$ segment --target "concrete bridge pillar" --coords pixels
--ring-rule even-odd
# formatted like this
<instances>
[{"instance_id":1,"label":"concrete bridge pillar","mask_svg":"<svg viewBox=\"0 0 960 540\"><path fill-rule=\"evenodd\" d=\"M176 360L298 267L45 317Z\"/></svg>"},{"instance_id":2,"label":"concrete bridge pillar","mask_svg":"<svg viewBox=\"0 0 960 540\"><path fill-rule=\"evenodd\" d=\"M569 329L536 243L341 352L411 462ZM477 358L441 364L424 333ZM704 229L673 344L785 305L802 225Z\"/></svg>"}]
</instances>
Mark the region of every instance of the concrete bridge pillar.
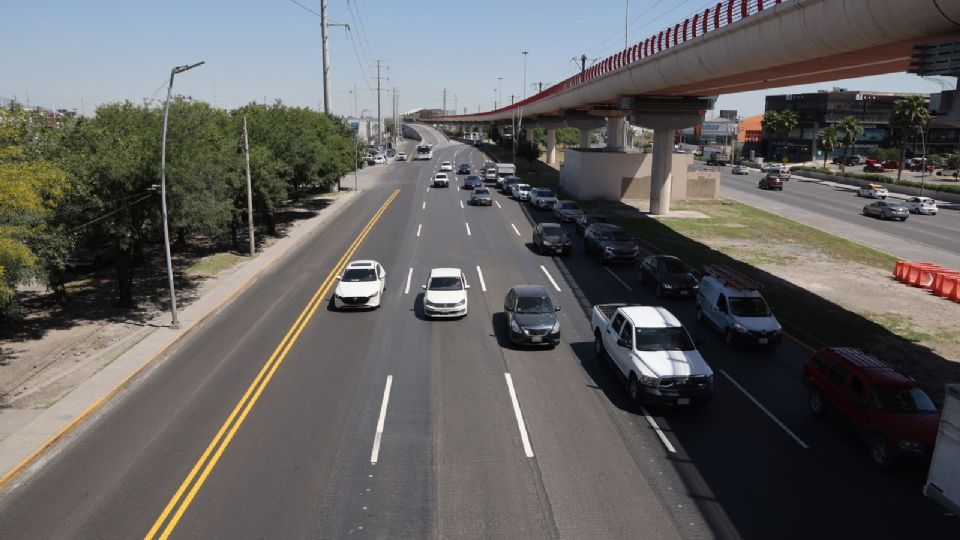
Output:
<instances>
[{"instance_id":1,"label":"concrete bridge pillar","mask_svg":"<svg viewBox=\"0 0 960 540\"><path fill-rule=\"evenodd\" d=\"M531 142L535 142L535 135L534 133L535 127L529 126L524 128L525 130L526 140Z\"/></svg>"},{"instance_id":2,"label":"concrete bridge pillar","mask_svg":"<svg viewBox=\"0 0 960 540\"><path fill-rule=\"evenodd\" d=\"M546 128L546 143L547 147L546 154L546 163L550 165L555 165L556 161L556 128Z\"/></svg>"},{"instance_id":3,"label":"concrete bridge pillar","mask_svg":"<svg viewBox=\"0 0 960 540\"><path fill-rule=\"evenodd\" d=\"M591 146L592 130L590 129L580 128L580 135L579 148L588 148Z\"/></svg>"},{"instance_id":4,"label":"concrete bridge pillar","mask_svg":"<svg viewBox=\"0 0 960 540\"><path fill-rule=\"evenodd\" d=\"M669 213L669 206L671 194L674 130L665 128L654 129L652 169L651 173L650 214L663 215Z\"/></svg>"},{"instance_id":5,"label":"concrete bridge pillar","mask_svg":"<svg viewBox=\"0 0 960 540\"><path fill-rule=\"evenodd\" d=\"M621 116L610 116L607 121L607 150L622 151L625 145L624 136L624 125L625 119Z\"/></svg>"}]
</instances>

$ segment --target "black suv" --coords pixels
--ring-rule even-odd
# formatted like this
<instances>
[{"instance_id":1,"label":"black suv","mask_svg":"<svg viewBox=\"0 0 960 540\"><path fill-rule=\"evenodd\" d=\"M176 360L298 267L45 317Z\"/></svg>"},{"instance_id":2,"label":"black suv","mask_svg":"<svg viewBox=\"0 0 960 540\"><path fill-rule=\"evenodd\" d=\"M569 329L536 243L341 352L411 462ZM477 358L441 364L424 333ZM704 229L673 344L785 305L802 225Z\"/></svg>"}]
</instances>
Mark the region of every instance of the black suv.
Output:
<instances>
[{"instance_id":1,"label":"black suv","mask_svg":"<svg viewBox=\"0 0 960 540\"><path fill-rule=\"evenodd\" d=\"M457 174L463 174L470 175L472 171L469 164L460 164L457 170Z\"/></svg>"},{"instance_id":2,"label":"black suv","mask_svg":"<svg viewBox=\"0 0 960 540\"><path fill-rule=\"evenodd\" d=\"M572 243L570 238L562 226L556 223L540 223L534 228L532 238L534 246L540 254L547 254L551 253L563 255L568 255L572 249Z\"/></svg>"},{"instance_id":3,"label":"black suv","mask_svg":"<svg viewBox=\"0 0 960 540\"><path fill-rule=\"evenodd\" d=\"M589 254L594 254L605 264L612 262L635 262L639 256L639 247L635 240L619 226L605 223L594 223L587 227L584 236L584 250Z\"/></svg>"}]
</instances>

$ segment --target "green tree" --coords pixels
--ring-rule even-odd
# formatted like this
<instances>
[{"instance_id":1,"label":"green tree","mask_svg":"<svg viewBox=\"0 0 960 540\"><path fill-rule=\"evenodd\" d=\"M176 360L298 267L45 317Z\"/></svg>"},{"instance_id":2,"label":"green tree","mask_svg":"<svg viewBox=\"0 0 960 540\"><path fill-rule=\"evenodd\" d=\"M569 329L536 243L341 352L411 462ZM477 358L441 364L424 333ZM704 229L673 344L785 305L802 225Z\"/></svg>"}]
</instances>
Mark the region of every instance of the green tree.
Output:
<instances>
[{"instance_id":1,"label":"green tree","mask_svg":"<svg viewBox=\"0 0 960 540\"><path fill-rule=\"evenodd\" d=\"M919 95L911 95L895 102L891 118L891 123L901 128L900 162L897 179L901 178L906 147L907 143L911 136L917 129L921 129L931 121L931 114L923 97Z\"/></svg>"},{"instance_id":2,"label":"green tree","mask_svg":"<svg viewBox=\"0 0 960 540\"><path fill-rule=\"evenodd\" d=\"M487 129L487 137L494 145L499 145L503 139L503 137L497 124L491 123Z\"/></svg>"},{"instance_id":3,"label":"green tree","mask_svg":"<svg viewBox=\"0 0 960 540\"><path fill-rule=\"evenodd\" d=\"M844 148L843 159L841 166L841 170L845 170L847 160L850 148L855 145L859 137L863 132L863 128L858 119L853 116L848 116L837 123L836 128L840 136L840 141Z\"/></svg>"},{"instance_id":4,"label":"green tree","mask_svg":"<svg viewBox=\"0 0 960 540\"><path fill-rule=\"evenodd\" d=\"M533 161L537 160L541 156L541 151L535 140L531 141L527 140L525 131L521 131L517 143L517 155L527 161L527 169L530 169Z\"/></svg>"},{"instance_id":5,"label":"green tree","mask_svg":"<svg viewBox=\"0 0 960 540\"><path fill-rule=\"evenodd\" d=\"M840 145L839 134L834 127L830 126L823 129L817 134L817 145L824 151L824 159L823 166L825 169L827 159L832 152L836 150Z\"/></svg>"},{"instance_id":6,"label":"green tree","mask_svg":"<svg viewBox=\"0 0 960 540\"><path fill-rule=\"evenodd\" d=\"M794 111L790 110L776 111L778 110L769 110L764 113L764 117L761 121L762 129L774 139L779 136L782 148L782 157L786 157L786 142L788 135L799 125L799 117ZM775 160L777 156L773 148L770 156Z\"/></svg>"}]
</instances>

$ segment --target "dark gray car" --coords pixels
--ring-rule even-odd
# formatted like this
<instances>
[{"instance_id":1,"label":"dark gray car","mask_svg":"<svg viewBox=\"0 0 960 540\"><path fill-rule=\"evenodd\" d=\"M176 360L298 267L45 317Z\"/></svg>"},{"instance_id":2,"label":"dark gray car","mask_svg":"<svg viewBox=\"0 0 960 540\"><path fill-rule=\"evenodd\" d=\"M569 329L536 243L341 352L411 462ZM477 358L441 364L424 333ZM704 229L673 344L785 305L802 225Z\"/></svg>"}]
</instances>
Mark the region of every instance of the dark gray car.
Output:
<instances>
[{"instance_id":1,"label":"dark gray car","mask_svg":"<svg viewBox=\"0 0 960 540\"><path fill-rule=\"evenodd\" d=\"M883 219L898 219L904 222L909 216L909 211L906 205L901 202L884 200L872 203L863 208L863 214L867 216L874 216Z\"/></svg>"},{"instance_id":2,"label":"dark gray car","mask_svg":"<svg viewBox=\"0 0 960 540\"><path fill-rule=\"evenodd\" d=\"M559 344L560 336L560 325L555 312L560 310L560 306L554 306L545 288L538 285L518 285L513 287L507 292L504 303L504 308L511 342L516 345L555 346Z\"/></svg>"},{"instance_id":3,"label":"dark gray car","mask_svg":"<svg viewBox=\"0 0 960 540\"><path fill-rule=\"evenodd\" d=\"M612 262L635 262L639 256L639 247L635 240L618 226L604 223L594 223L587 227L584 238L584 250L589 254L594 254L605 264Z\"/></svg>"},{"instance_id":4,"label":"dark gray car","mask_svg":"<svg viewBox=\"0 0 960 540\"><path fill-rule=\"evenodd\" d=\"M560 224L554 223L539 223L534 229L532 238L534 246L540 254L551 254L568 255L572 249L572 243L569 236Z\"/></svg>"}]
</instances>

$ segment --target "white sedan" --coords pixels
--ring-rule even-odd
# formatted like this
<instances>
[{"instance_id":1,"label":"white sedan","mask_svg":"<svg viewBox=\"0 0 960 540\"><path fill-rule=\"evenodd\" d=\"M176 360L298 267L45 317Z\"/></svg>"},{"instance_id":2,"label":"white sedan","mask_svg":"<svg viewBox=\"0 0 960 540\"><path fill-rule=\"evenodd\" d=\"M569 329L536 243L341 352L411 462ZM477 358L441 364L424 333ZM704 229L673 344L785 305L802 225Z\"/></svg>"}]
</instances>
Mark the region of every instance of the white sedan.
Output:
<instances>
[{"instance_id":1,"label":"white sedan","mask_svg":"<svg viewBox=\"0 0 960 540\"><path fill-rule=\"evenodd\" d=\"M350 262L345 268L343 274L337 277L338 283L333 296L333 306L335 310L348 309L379 308L382 304L382 296L385 289L385 282L386 272L378 262L371 260L359 260Z\"/></svg>"},{"instance_id":2,"label":"white sedan","mask_svg":"<svg viewBox=\"0 0 960 540\"><path fill-rule=\"evenodd\" d=\"M857 196L861 197L885 199L889 194L887 189L879 185L873 184L869 184L868 186L859 188L857 191Z\"/></svg>"},{"instance_id":3,"label":"white sedan","mask_svg":"<svg viewBox=\"0 0 960 540\"><path fill-rule=\"evenodd\" d=\"M911 213L935 215L938 213L938 207L934 199L927 197L913 197L904 202Z\"/></svg>"},{"instance_id":4,"label":"white sedan","mask_svg":"<svg viewBox=\"0 0 960 540\"><path fill-rule=\"evenodd\" d=\"M440 166L439 170L442 171L452 171L453 169L452 163L449 161L443 161Z\"/></svg>"},{"instance_id":5,"label":"white sedan","mask_svg":"<svg viewBox=\"0 0 960 540\"><path fill-rule=\"evenodd\" d=\"M449 179L447 174L441 172L436 174L433 180L433 187L449 187Z\"/></svg>"},{"instance_id":6,"label":"white sedan","mask_svg":"<svg viewBox=\"0 0 960 540\"><path fill-rule=\"evenodd\" d=\"M425 291L423 298L423 313L425 318L440 317L462 317L467 315L468 305L467 289L470 288L462 271L457 268L435 268L431 270L426 284L422 286Z\"/></svg>"}]
</instances>

